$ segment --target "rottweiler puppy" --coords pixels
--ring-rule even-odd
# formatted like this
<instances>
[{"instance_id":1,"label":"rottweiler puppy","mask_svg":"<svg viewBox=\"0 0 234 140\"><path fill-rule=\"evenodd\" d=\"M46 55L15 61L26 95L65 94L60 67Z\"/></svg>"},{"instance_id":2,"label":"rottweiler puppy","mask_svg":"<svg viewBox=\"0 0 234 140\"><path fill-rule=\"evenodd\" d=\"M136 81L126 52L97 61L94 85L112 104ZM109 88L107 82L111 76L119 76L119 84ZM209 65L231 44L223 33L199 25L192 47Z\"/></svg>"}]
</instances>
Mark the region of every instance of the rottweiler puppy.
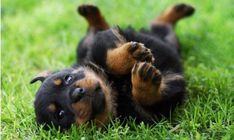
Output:
<instances>
[{"instance_id":1,"label":"rottweiler puppy","mask_svg":"<svg viewBox=\"0 0 234 140\"><path fill-rule=\"evenodd\" d=\"M185 4L178 4L168 9L152 21L150 30L135 31L130 27L123 30L118 27L110 28L108 24L97 7L92 5L83 5L78 8L78 12L86 19L89 25L87 35L80 41L77 51L77 65L71 68L54 72L43 72L31 80L31 84L37 81L42 81L42 85L37 92L34 104L37 124L45 124L45 128L51 125L61 129L68 129L74 123L78 126L87 122L91 122L101 127L109 122L112 118L118 118L123 121L130 117L134 118L136 122L152 123L156 120L160 119L162 116L169 117L174 108L183 101L185 94L185 84L179 52L179 44L174 31L176 23L181 19L189 16L194 13L194 8Z\"/></svg>"}]
</instances>

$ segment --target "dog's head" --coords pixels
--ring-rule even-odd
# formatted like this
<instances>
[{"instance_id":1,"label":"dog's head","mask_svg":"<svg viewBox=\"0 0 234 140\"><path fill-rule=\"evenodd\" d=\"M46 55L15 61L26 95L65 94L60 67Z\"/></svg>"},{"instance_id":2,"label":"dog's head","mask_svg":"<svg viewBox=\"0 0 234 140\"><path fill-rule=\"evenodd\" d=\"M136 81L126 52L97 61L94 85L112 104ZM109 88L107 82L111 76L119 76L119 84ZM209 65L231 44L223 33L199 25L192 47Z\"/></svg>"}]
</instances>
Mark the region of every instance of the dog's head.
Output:
<instances>
[{"instance_id":1,"label":"dog's head","mask_svg":"<svg viewBox=\"0 0 234 140\"><path fill-rule=\"evenodd\" d=\"M48 72L45 72L35 77L31 82L42 81L42 85L37 92L36 97L34 104L36 116L37 124L45 124L45 128L53 124L56 128L64 129L68 129L74 123L78 126L85 123L89 121L93 121L99 126L106 124L115 113L115 105L113 101L113 94L111 89L107 82L103 73L99 68L93 65L89 66L67 69L52 73Z\"/></svg>"}]
</instances>

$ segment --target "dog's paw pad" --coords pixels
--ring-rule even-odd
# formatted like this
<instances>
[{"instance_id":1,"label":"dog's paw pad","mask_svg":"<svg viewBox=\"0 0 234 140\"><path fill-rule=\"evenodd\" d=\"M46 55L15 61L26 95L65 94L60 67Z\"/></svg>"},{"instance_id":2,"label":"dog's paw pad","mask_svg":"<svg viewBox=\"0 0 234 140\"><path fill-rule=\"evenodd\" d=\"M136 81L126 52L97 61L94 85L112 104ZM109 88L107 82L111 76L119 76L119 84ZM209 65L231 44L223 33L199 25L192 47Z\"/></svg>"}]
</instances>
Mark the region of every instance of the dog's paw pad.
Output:
<instances>
[{"instance_id":1,"label":"dog's paw pad","mask_svg":"<svg viewBox=\"0 0 234 140\"><path fill-rule=\"evenodd\" d=\"M152 64L144 62L139 62L135 64L132 70L131 80L132 84L132 94L134 99L138 102L143 105L151 105L161 99L160 88L162 80L162 76L159 70L155 68Z\"/></svg>"},{"instance_id":2,"label":"dog's paw pad","mask_svg":"<svg viewBox=\"0 0 234 140\"><path fill-rule=\"evenodd\" d=\"M149 83L149 85L151 84L155 85L159 85L161 82L162 77L160 71L153 66L152 64L144 62L138 62L140 63L136 63L133 68L132 71L133 76L135 76L139 77L140 80L145 82Z\"/></svg>"},{"instance_id":3,"label":"dog's paw pad","mask_svg":"<svg viewBox=\"0 0 234 140\"><path fill-rule=\"evenodd\" d=\"M138 61L154 62L154 58L152 52L151 53L150 49L147 48L143 45L145 44L135 42L131 42L128 49L129 52L133 57L135 59Z\"/></svg>"}]
</instances>

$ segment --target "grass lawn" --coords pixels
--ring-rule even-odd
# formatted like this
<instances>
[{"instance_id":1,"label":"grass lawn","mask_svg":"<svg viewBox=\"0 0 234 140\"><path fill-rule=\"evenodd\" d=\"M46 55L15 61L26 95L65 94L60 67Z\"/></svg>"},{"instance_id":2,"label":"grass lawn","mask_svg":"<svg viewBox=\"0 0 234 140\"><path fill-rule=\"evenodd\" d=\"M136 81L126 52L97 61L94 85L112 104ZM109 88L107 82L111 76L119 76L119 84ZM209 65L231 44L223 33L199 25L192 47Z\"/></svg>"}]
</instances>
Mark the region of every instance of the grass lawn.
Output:
<instances>
[{"instance_id":1,"label":"grass lawn","mask_svg":"<svg viewBox=\"0 0 234 140\"><path fill-rule=\"evenodd\" d=\"M196 7L196 12L194 16L180 22L177 26L176 31L182 45L182 54L187 84L188 98L183 106L180 107L176 110L175 115L171 120L163 120L153 126L148 126L144 124L136 125L130 121L128 125L121 126L118 121L113 121L113 124L107 126L107 130L100 130L94 127L90 128L82 128L76 129L74 126L71 131L66 133L60 133L53 129L49 131L45 131L35 125L35 116L33 107L34 95L41 83L30 85L29 82L33 76L43 70L55 70L71 66L75 61L75 52L77 43L86 32L87 25L84 19L76 14L76 9L79 4L86 2L86 0L52 0L48 1L44 0L4 0L1 7L2 16L1 33L2 37L1 44L1 54L2 58L1 73L1 139L8 139L87 139L178 139L234 139L234 12L233 8L234 4L233 0L219 0L215 1L209 0L183 0ZM149 0L145 1L137 0L126 1L120 0L116 1L106 0L94 0L87 3L97 4L103 12L109 23L119 25L124 28L130 24L137 29L141 27L148 27L148 23L165 8L180 1L168 0Z\"/></svg>"}]
</instances>

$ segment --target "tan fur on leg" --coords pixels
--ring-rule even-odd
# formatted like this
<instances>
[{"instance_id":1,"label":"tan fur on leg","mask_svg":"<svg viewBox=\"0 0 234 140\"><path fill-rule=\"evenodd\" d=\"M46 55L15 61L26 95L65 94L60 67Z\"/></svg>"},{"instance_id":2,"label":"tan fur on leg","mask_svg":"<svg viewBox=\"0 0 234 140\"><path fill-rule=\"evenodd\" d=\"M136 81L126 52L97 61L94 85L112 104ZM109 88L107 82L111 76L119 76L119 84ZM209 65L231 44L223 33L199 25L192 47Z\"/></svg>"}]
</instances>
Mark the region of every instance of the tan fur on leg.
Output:
<instances>
[{"instance_id":1,"label":"tan fur on leg","mask_svg":"<svg viewBox=\"0 0 234 140\"><path fill-rule=\"evenodd\" d=\"M185 17L187 17L193 14L195 10L192 6L184 4L178 4L176 5L175 5L171 7L170 7L166 10L159 16L154 20L153 19L152 25L156 25L161 24L161 25L168 24L175 25L177 21Z\"/></svg>"},{"instance_id":2,"label":"tan fur on leg","mask_svg":"<svg viewBox=\"0 0 234 140\"><path fill-rule=\"evenodd\" d=\"M107 57L106 64L108 68L109 71L114 74L126 74L130 73L133 66L137 61L142 61L153 62L154 60L153 56L150 50L145 47L144 46L143 44L135 42L128 42L126 43L117 45L117 48L111 49L107 51Z\"/></svg>"},{"instance_id":3,"label":"tan fur on leg","mask_svg":"<svg viewBox=\"0 0 234 140\"><path fill-rule=\"evenodd\" d=\"M95 29L95 30L99 29L97 30L104 30L109 28L109 26L105 19L102 15L100 11L97 6L91 5L82 5L78 7L78 10L79 14L83 16L87 21L89 25L89 30Z\"/></svg>"},{"instance_id":4,"label":"tan fur on leg","mask_svg":"<svg viewBox=\"0 0 234 140\"><path fill-rule=\"evenodd\" d=\"M161 90L162 85L161 82L162 78L159 70L157 70L154 66L149 63L145 63L141 62L136 64L135 64L132 70L132 94L135 101L142 105L147 106L151 105L161 100L162 99Z\"/></svg>"}]
</instances>

